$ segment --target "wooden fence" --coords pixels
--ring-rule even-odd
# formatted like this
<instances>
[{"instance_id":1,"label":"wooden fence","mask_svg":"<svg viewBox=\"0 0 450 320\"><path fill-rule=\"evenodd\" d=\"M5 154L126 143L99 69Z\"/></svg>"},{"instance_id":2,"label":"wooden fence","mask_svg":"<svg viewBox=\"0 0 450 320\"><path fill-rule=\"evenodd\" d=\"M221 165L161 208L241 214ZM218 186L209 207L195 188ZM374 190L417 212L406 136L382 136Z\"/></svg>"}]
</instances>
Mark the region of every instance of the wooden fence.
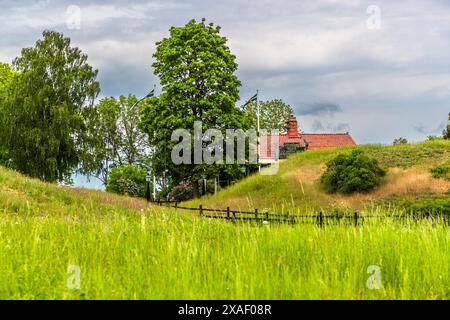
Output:
<instances>
[{"instance_id":1,"label":"wooden fence","mask_svg":"<svg viewBox=\"0 0 450 320\"><path fill-rule=\"evenodd\" d=\"M428 213L419 215L388 215L384 216L376 215L366 215L356 212L350 215L324 214L323 212L313 215L293 215L288 212L284 214L270 213L267 211L261 211L257 209L253 211L247 211L233 210L228 207L225 209L216 209L206 208L201 205L197 207L188 207L180 206L178 201L158 201L153 203L160 206L164 206L182 210L194 211L198 212L201 217L216 219L221 219L233 221L253 221L263 223L270 223L268 222L294 224L298 223L307 224L316 224L321 227L328 225L336 225L341 224L357 226L363 223L367 220L386 219L393 219L406 222L411 221L416 222L425 219L434 222L444 223L446 226L450 225L449 214L433 215Z\"/></svg>"}]
</instances>

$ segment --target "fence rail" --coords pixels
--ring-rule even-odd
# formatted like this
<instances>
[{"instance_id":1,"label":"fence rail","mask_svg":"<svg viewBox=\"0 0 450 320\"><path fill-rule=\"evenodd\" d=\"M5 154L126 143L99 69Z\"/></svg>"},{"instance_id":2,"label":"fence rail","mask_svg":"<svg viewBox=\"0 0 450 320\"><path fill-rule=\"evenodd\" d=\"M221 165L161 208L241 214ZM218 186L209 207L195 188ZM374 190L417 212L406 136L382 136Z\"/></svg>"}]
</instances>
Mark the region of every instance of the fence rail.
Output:
<instances>
[{"instance_id":1,"label":"fence rail","mask_svg":"<svg viewBox=\"0 0 450 320\"><path fill-rule=\"evenodd\" d=\"M228 207L225 209L204 208L202 204L197 207L191 207L179 206L180 202L174 201L157 201L152 203L160 206L164 206L182 210L197 211L201 217L216 219L221 219L233 221L252 221L264 223L268 222L294 224L298 223L307 224L316 224L321 227L328 225L344 224L357 226L363 223L368 219L385 219L389 218L393 219L417 221L425 219L435 222L439 221L444 223L446 226L450 225L450 218L448 214L443 214L435 216L428 213L417 215L363 215L355 211L352 215L333 215L320 213L313 215L297 215L287 212L283 214L277 213L270 213L267 211L260 211L256 209L252 211L233 210Z\"/></svg>"}]
</instances>

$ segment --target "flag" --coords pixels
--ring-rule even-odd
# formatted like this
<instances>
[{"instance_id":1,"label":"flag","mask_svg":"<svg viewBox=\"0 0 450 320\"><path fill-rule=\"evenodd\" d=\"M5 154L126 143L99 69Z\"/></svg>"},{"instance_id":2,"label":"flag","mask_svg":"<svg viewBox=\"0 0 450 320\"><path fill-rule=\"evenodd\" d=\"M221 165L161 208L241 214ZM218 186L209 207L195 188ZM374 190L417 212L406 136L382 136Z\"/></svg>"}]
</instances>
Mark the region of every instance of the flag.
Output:
<instances>
[{"instance_id":1,"label":"flag","mask_svg":"<svg viewBox=\"0 0 450 320\"><path fill-rule=\"evenodd\" d=\"M147 94L145 98L150 98L155 96L155 88L148 94Z\"/></svg>"},{"instance_id":2,"label":"flag","mask_svg":"<svg viewBox=\"0 0 450 320\"><path fill-rule=\"evenodd\" d=\"M242 107L243 108L244 108L251 103L256 102L258 98L258 93L257 93L249 99Z\"/></svg>"},{"instance_id":3,"label":"flag","mask_svg":"<svg viewBox=\"0 0 450 320\"><path fill-rule=\"evenodd\" d=\"M145 99L150 98L155 96L155 88L150 92L143 98L139 100L132 106L128 109L128 112L131 112L139 103Z\"/></svg>"}]
</instances>

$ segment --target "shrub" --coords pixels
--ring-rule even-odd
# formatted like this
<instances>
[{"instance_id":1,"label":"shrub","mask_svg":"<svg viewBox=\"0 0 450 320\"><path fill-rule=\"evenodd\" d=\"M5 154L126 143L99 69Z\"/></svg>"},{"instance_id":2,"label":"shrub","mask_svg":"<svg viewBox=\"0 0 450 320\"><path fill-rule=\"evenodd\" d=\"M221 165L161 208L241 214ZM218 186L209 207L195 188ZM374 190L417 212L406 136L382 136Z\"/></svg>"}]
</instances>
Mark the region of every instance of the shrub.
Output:
<instances>
[{"instance_id":1,"label":"shrub","mask_svg":"<svg viewBox=\"0 0 450 320\"><path fill-rule=\"evenodd\" d=\"M440 138L442 137L432 135L428 135L430 136L427 136L427 141L434 141L442 139Z\"/></svg>"},{"instance_id":2,"label":"shrub","mask_svg":"<svg viewBox=\"0 0 450 320\"><path fill-rule=\"evenodd\" d=\"M192 187L188 182L181 182L180 184L174 187L171 193L171 199L175 201L186 201L192 199L194 195Z\"/></svg>"},{"instance_id":3,"label":"shrub","mask_svg":"<svg viewBox=\"0 0 450 320\"><path fill-rule=\"evenodd\" d=\"M108 178L108 182L106 187L106 191L133 196L145 197L146 193L146 181L145 179L147 174L145 170L136 167L132 165L126 165L113 168Z\"/></svg>"},{"instance_id":4,"label":"shrub","mask_svg":"<svg viewBox=\"0 0 450 320\"><path fill-rule=\"evenodd\" d=\"M327 192L333 193L338 192L348 194L356 192L369 192L379 185L386 174L386 171L379 166L377 159L369 157L360 151L356 150L349 154L340 154L327 163L327 169L321 178L321 182Z\"/></svg>"},{"instance_id":5,"label":"shrub","mask_svg":"<svg viewBox=\"0 0 450 320\"><path fill-rule=\"evenodd\" d=\"M450 198L432 198L430 199L424 199L412 201L405 200L401 205L405 210L408 214L419 215L428 215L432 216L437 215L450 215Z\"/></svg>"},{"instance_id":6,"label":"shrub","mask_svg":"<svg viewBox=\"0 0 450 320\"><path fill-rule=\"evenodd\" d=\"M440 178L448 180L450 180L450 164L446 164L444 165L439 165L432 168L431 169L430 171L433 177L438 179Z\"/></svg>"},{"instance_id":7,"label":"shrub","mask_svg":"<svg viewBox=\"0 0 450 320\"><path fill-rule=\"evenodd\" d=\"M393 144L394 145L403 145L408 144L408 142L406 138L401 137L399 138L394 139Z\"/></svg>"}]
</instances>

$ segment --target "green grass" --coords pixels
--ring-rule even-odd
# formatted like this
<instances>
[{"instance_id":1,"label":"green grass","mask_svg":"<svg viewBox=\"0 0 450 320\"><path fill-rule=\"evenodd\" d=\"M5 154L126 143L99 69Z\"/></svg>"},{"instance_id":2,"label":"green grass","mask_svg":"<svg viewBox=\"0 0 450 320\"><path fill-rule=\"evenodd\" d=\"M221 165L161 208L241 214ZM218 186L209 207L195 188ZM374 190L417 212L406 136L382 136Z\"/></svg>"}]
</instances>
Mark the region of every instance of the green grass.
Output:
<instances>
[{"instance_id":1,"label":"green grass","mask_svg":"<svg viewBox=\"0 0 450 320\"><path fill-rule=\"evenodd\" d=\"M423 222L407 225L384 220L367 223L359 227L339 226L320 228L313 225L268 225L236 224L199 218L191 213L156 207L147 207L143 201L99 192L62 188L25 178L0 168L0 299L450 299L450 248L448 227L441 223ZM365 284L369 276L366 269L372 264L380 267L382 289L370 291ZM68 265L78 265L81 270L81 288L73 291L66 286Z\"/></svg>"},{"instance_id":2,"label":"green grass","mask_svg":"<svg viewBox=\"0 0 450 320\"><path fill-rule=\"evenodd\" d=\"M258 208L262 210L300 212L306 212L338 206L356 209L362 209L371 202L383 200L384 198L417 196L442 196L444 192L437 193L432 188L436 181L420 181L414 182L419 189L422 185L422 189L399 192L391 187L395 180L407 174L412 175L417 173L408 170L418 170L418 172L424 172L431 178L430 170L433 166L450 161L450 140L436 140L413 145L379 146L375 145L348 147L344 148L310 151L292 156L280 163L278 173L274 175L264 175L256 174L229 187L216 194L186 203L195 206L201 204L207 207L223 208L227 206L237 209L249 209ZM400 172L388 173L384 183L373 193L373 197L369 197L330 195L325 192L319 182L321 175L325 169L325 164L339 153L349 153L353 150L361 150L380 161L381 166L389 170L399 169ZM446 190L450 191L450 184ZM385 194L382 190L387 190Z\"/></svg>"}]
</instances>

